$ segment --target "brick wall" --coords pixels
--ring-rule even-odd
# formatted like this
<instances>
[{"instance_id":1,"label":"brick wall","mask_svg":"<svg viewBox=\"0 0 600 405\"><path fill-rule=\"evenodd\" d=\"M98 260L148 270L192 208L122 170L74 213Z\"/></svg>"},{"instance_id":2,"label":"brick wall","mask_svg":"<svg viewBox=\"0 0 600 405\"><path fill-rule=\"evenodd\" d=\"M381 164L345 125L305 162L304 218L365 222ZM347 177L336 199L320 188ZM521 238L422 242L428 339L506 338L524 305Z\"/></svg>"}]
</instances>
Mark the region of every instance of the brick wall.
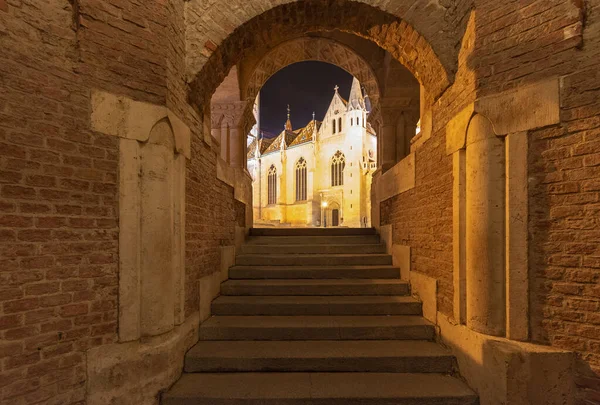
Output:
<instances>
[{"instance_id":1,"label":"brick wall","mask_svg":"<svg viewBox=\"0 0 600 405\"><path fill-rule=\"evenodd\" d=\"M531 317L531 333L535 341L578 352L578 365L579 405L600 404L600 219L600 106L600 3L587 1L586 19L582 47L546 56L548 66L553 65L552 72L563 76L561 87L561 125L537 131L530 135L530 236L533 248L530 253Z\"/></svg>"}]
</instances>

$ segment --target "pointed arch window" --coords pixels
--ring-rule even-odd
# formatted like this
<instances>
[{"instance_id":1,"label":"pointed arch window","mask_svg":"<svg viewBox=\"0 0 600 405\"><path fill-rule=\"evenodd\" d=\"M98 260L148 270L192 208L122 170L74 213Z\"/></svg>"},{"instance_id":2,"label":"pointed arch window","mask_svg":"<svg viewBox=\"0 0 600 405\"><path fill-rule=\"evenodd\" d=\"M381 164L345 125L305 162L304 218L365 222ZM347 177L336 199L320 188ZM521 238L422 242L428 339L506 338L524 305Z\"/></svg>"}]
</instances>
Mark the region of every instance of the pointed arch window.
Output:
<instances>
[{"instance_id":1,"label":"pointed arch window","mask_svg":"<svg viewBox=\"0 0 600 405\"><path fill-rule=\"evenodd\" d=\"M344 185L343 178L343 173L345 166L345 157L343 153L338 150L334 155L332 159L331 168L331 183L332 187Z\"/></svg>"},{"instance_id":2,"label":"pointed arch window","mask_svg":"<svg viewBox=\"0 0 600 405\"><path fill-rule=\"evenodd\" d=\"M268 172L268 204L276 204L277 196L277 173L276 169L274 165L271 165L271 166Z\"/></svg>"},{"instance_id":3,"label":"pointed arch window","mask_svg":"<svg viewBox=\"0 0 600 405\"><path fill-rule=\"evenodd\" d=\"M342 130L342 118L340 118L342 117L338 118L338 132L341 132Z\"/></svg>"},{"instance_id":4,"label":"pointed arch window","mask_svg":"<svg viewBox=\"0 0 600 405\"><path fill-rule=\"evenodd\" d=\"M332 134L335 134L336 132L336 121L334 118L332 121Z\"/></svg>"},{"instance_id":5,"label":"pointed arch window","mask_svg":"<svg viewBox=\"0 0 600 405\"><path fill-rule=\"evenodd\" d=\"M300 158L296 164L295 170L296 176L296 201L307 201L307 166L306 162L304 158Z\"/></svg>"}]
</instances>

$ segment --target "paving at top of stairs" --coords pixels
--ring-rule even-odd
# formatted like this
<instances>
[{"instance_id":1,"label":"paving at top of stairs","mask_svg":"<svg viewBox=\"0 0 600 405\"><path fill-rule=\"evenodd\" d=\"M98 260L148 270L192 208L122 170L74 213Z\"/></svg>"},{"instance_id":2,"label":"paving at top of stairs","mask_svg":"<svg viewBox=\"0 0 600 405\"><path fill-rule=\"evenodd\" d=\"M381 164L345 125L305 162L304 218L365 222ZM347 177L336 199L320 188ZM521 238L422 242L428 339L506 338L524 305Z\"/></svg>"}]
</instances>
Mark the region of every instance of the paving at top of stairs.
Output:
<instances>
[{"instance_id":1,"label":"paving at top of stairs","mask_svg":"<svg viewBox=\"0 0 600 405\"><path fill-rule=\"evenodd\" d=\"M335 228L251 228L249 232L250 236L345 236L368 235L377 235L375 228L343 228L337 227Z\"/></svg>"},{"instance_id":2,"label":"paving at top of stairs","mask_svg":"<svg viewBox=\"0 0 600 405\"><path fill-rule=\"evenodd\" d=\"M375 234L373 235L349 235L325 236L321 235L305 236L250 236L245 243L247 245L261 245L308 244L329 244L333 243L338 244L378 244L382 242L379 236Z\"/></svg>"}]
</instances>

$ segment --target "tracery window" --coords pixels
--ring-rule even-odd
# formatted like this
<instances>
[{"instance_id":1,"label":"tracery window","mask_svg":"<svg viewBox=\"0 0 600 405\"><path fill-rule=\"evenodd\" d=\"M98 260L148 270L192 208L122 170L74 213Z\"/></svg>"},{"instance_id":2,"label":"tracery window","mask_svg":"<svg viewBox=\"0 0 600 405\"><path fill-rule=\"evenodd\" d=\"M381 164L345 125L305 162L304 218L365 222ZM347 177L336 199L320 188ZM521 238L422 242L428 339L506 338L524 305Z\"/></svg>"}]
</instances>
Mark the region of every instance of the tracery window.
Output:
<instances>
[{"instance_id":1,"label":"tracery window","mask_svg":"<svg viewBox=\"0 0 600 405\"><path fill-rule=\"evenodd\" d=\"M332 186L339 186L343 185L343 173L345 166L345 157L343 153L338 150L334 155L332 159L331 168L331 182Z\"/></svg>"},{"instance_id":2,"label":"tracery window","mask_svg":"<svg viewBox=\"0 0 600 405\"><path fill-rule=\"evenodd\" d=\"M306 162L304 158L300 158L296 164L295 170L296 176L296 201L307 201L307 166Z\"/></svg>"},{"instance_id":3,"label":"tracery window","mask_svg":"<svg viewBox=\"0 0 600 405\"><path fill-rule=\"evenodd\" d=\"M276 204L277 194L277 173L276 169L274 165L271 165L271 166L268 172L268 204Z\"/></svg>"}]
</instances>

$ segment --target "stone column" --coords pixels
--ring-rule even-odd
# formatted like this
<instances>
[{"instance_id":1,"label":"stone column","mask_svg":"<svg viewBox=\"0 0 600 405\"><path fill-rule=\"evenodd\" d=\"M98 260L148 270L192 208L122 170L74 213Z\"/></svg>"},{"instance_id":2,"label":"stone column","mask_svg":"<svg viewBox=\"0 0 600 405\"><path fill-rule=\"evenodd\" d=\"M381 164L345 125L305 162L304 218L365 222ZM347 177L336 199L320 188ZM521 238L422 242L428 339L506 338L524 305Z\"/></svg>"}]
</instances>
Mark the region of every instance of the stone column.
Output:
<instances>
[{"instance_id":1,"label":"stone column","mask_svg":"<svg viewBox=\"0 0 600 405\"><path fill-rule=\"evenodd\" d=\"M505 302L506 298L505 275L505 148L503 140L495 135L491 122L482 115L475 115L470 122L466 139L466 276L467 304L466 312L467 326L478 332L496 336L505 336L506 315Z\"/></svg>"},{"instance_id":2,"label":"stone column","mask_svg":"<svg viewBox=\"0 0 600 405\"><path fill-rule=\"evenodd\" d=\"M230 162L229 143L230 145L229 136L229 125L224 121L221 128L220 133L220 155L223 160L228 163Z\"/></svg>"},{"instance_id":3,"label":"stone column","mask_svg":"<svg viewBox=\"0 0 600 405\"><path fill-rule=\"evenodd\" d=\"M230 162L230 166L235 167L243 167L243 158L242 153L243 143L240 138L240 131L239 126L235 125L229 126L229 146Z\"/></svg>"},{"instance_id":4,"label":"stone column","mask_svg":"<svg viewBox=\"0 0 600 405\"><path fill-rule=\"evenodd\" d=\"M384 117L385 120L389 120L383 126L381 142L382 161L381 166L384 171L394 166L396 162L396 125L395 120L389 119L392 117Z\"/></svg>"}]
</instances>

